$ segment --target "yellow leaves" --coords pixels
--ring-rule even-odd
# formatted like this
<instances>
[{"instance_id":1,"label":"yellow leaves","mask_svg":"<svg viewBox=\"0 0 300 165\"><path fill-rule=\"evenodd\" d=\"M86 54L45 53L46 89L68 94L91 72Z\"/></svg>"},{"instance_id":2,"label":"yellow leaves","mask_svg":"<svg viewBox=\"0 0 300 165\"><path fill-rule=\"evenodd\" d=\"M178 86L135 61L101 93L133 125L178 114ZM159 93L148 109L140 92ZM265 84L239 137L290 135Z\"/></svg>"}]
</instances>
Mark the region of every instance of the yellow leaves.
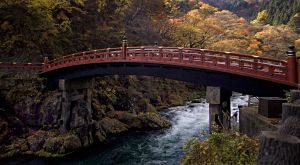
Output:
<instances>
[{"instance_id":1,"label":"yellow leaves","mask_svg":"<svg viewBox=\"0 0 300 165\"><path fill-rule=\"evenodd\" d=\"M300 37L299 39L295 40L295 46L297 51L297 55L300 55Z\"/></svg>"},{"instance_id":2,"label":"yellow leaves","mask_svg":"<svg viewBox=\"0 0 300 165\"><path fill-rule=\"evenodd\" d=\"M295 46L300 49L300 37L299 39L295 40Z\"/></svg>"},{"instance_id":3,"label":"yellow leaves","mask_svg":"<svg viewBox=\"0 0 300 165\"><path fill-rule=\"evenodd\" d=\"M256 19L252 21L251 20L251 24L258 25L262 25L267 23L268 15L267 11L266 10L262 10L264 11L259 12Z\"/></svg>"},{"instance_id":4,"label":"yellow leaves","mask_svg":"<svg viewBox=\"0 0 300 165\"><path fill-rule=\"evenodd\" d=\"M100 12L105 8L107 4L106 0L98 0L97 5L98 8L97 9L98 12Z\"/></svg>"},{"instance_id":5,"label":"yellow leaves","mask_svg":"<svg viewBox=\"0 0 300 165\"><path fill-rule=\"evenodd\" d=\"M203 13L205 15L209 15L214 13L218 11L218 9L205 3L202 3L202 4L199 9L201 13Z\"/></svg>"}]
</instances>

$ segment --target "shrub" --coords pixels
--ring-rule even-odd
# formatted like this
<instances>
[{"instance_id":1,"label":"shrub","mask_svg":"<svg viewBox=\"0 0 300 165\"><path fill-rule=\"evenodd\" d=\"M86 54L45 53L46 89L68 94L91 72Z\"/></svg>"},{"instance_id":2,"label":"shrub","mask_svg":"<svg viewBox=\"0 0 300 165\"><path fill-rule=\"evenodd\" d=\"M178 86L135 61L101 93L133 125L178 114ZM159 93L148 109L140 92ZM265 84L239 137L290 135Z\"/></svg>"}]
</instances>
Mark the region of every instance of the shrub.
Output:
<instances>
[{"instance_id":1,"label":"shrub","mask_svg":"<svg viewBox=\"0 0 300 165\"><path fill-rule=\"evenodd\" d=\"M212 133L206 141L200 141L197 139L193 139L188 142L183 148L186 153L187 153L186 157L182 160L181 165L187 165L194 164L192 165L212 164L210 165L219 164L233 164L237 165L242 164L240 165L246 164L250 165L252 164L256 164L258 152L258 140L249 137L245 135L240 135L236 133Z\"/></svg>"}]
</instances>

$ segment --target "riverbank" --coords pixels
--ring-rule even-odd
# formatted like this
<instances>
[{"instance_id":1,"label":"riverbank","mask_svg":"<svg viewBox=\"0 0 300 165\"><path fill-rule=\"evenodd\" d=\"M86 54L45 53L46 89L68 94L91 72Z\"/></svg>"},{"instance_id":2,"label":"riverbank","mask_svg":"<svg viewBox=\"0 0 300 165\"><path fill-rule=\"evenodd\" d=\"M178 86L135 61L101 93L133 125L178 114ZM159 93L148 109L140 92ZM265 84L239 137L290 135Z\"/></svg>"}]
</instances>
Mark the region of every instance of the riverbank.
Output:
<instances>
[{"instance_id":1,"label":"riverbank","mask_svg":"<svg viewBox=\"0 0 300 165\"><path fill-rule=\"evenodd\" d=\"M0 120L1 132L0 132L1 158L13 157L19 155L34 155L44 157L61 157L73 152L81 148L85 148L97 143L102 144L108 143L113 137L127 132L136 130L145 131L161 129L170 127L170 122L163 117L157 112L164 107L183 104L187 100L195 98L200 98L203 94L203 88L190 85L175 81L154 78L130 76L128 77L113 76L109 77L95 78L95 87L93 91L92 116L86 116L87 107L84 101L78 100L72 103L73 104L68 124L69 132L61 132L59 126L61 111L62 97L58 90L50 91L46 90L43 85L43 80L35 78L12 78L8 82L9 78L2 82L0 93L0 110L1 108Z\"/></svg>"},{"instance_id":2,"label":"riverbank","mask_svg":"<svg viewBox=\"0 0 300 165\"><path fill-rule=\"evenodd\" d=\"M22 164L26 165L33 164L54 164L58 165L67 164L77 165L84 164L103 164L107 165L122 164L126 165L155 164L178 164L185 155L181 147L191 138L194 137L205 140L208 133L208 103L189 103L183 106L173 107L159 113L171 122L172 126L168 128L150 131L130 131L118 136L111 138L111 142L104 145L94 145L74 153L63 158L39 158L37 157L29 159L23 161Z\"/></svg>"}]
</instances>

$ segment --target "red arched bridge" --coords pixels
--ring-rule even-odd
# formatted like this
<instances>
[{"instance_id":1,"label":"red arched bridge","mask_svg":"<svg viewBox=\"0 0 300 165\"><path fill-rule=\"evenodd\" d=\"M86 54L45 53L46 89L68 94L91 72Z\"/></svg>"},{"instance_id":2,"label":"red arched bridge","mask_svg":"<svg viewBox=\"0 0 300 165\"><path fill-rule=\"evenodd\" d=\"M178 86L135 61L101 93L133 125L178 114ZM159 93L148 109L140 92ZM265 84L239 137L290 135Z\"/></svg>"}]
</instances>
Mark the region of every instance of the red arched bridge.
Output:
<instances>
[{"instance_id":1,"label":"red arched bridge","mask_svg":"<svg viewBox=\"0 0 300 165\"><path fill-rule=\"evenodd\" d=\"M300 82L300 77L297 72L298 64L295 54L290 54L286 60L277 60L250 55L240 54L228 52L213 51L209 50L193 48L164 47L154 46L129 47L122 45L124 47L95 50L72 54L51 60L45 58L44 63L0 63L0 68L13 69L26 69L40 72L42 76L54 79L68 79L100 75L113 75L111 74L157 76L208 85L214 85L225 86L236 91L259 95L275 95L278 93L283 93L283 89L287 89L296 88ZM262 92L267 90L269 92Z\"/></svg>"}]
</instances>

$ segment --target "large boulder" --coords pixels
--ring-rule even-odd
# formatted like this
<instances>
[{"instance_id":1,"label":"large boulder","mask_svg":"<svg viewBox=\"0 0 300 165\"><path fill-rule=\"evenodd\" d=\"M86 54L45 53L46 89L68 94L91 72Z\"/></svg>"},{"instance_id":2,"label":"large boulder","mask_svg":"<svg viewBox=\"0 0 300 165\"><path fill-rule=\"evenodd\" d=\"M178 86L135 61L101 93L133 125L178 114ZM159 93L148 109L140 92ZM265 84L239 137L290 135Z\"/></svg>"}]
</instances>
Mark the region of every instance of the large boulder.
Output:
<instances>
[{"instance_id":1,"label":"large boulder","mask_svg":"<svg viewBox=\"0 0 300 165\"><path fill-rule=\"evenodd\" d=\"M139 114L138 115L138 120L139 118L142 122L142 127L145 129L151 130L156 129L167 128L171 126L171 123L166 119L161 116L157 113L141 113Z\"/></svg>"},{"instance_id":2,"label":"large boulder","mask_svg":"<svg viewBox=\"0 0 300 165\"><path fill-rule=\"evenodd\" d=\"M44 143L49 140L49 138L57 136L57 132L49 132L40 130L33 133L33 134L28 137L27 136L27 140L29 147L30 151L35 152L40 151L43 147Z\"/></svg>"},{"instance_id":3,"label":"large boulder","mask_svg":"<svg viewBox=\"0 0 300 165\"><path fill-rule=\"evenodd\" d=\"M130 127L131 128L141 129L142 127L142 122L138 117L138 115L124 111L116 111L114 114L114 118L115 118L123 123L124 123Z\"/></svg>"},{"instance_id":4,"label":"large boulder","mask_svg":"<svg viewBox=\"0 0 300 165\"><path fill-rule=\"evenodd\" d=\"M68 152L68 151L72 151L81 147L81 142L79 137L74 134L68 134L68 135L64 137L64 141L63 145L65 150Z\"/></svg>"},{"instance_id":5,"label":"large boulder","mask_svg":"<svg viewBox=\"0 0 300 165\"><path fill-rule=\"evenodd\" d=\"M72 133L68 133L66 134L60 135L56 137L50 138L46 141L43 147L44 151L54 154L65 154L65 153L73 151L81 147L81 142L79 137Z\"/></svg>"},{"instance_id":6,"label":"large boulder","mask_svg":"<svg viewBox=\"0 0 300 165\"><path fill-rule=\"evenodd\" d=\"M49 138L45 143L43 147L43 148L46 152L55 153L63 153L64 151L63 145L64 141L62 137L56 137L52 138Z\"/></svg>"},{"instance_id":7,"label":"large boulder","mask_svg":"<svg viewBox=\"0 0 300 165\"><path fill-rule=\"evenodd\" d=\"M120 120L113 119L106 117L104 118L98 122L99 126L100 127L101 127L106 134L116 134L121 133L127 131L128 131L129 126L125 124L119 121Z\"/></svg>"}]
</instances>

